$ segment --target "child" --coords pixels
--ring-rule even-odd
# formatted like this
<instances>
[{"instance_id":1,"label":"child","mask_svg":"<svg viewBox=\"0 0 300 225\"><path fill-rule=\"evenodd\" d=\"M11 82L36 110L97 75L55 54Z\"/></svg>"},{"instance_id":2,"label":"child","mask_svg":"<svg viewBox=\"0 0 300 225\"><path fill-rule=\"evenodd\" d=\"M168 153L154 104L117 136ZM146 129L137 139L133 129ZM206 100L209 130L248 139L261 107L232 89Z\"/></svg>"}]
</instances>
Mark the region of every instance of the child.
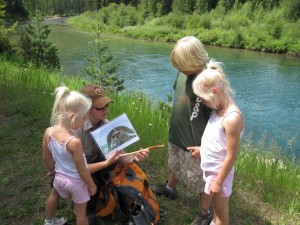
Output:
<instances>
[{"instance_id":1,"label":"child","mask_svg":"<svg viewBox=\"0 0 300 225\"><path fill-rule=\"evenodd\" d=\"M74 212L76 216L76 225L88 225L88 222L86 214L86 205L90 198L90 195L94 195L96 191L96 186L93 181L87 167L87 163L82 150L82 145L80 139L74 136L71 130L80 128L84 123L86 116L92 105L91 100L79 92L71 91L66 87L58 87L55 91L56 96L52 112L51 121L52 126L46 129L43 139L43 159L46 166L49 170L50 175L55 172L55 176L52 191L46 203L46 214L45 225L63 225L68 221L64 218L58 219L54 215L60 196L64 198L72 197L74 204Z\"/></svg>"},{"instance_id":2,"label":"child","mask_svg":"<svg viewBox=\"0 0 300 225\"><path fill-rule=\"evenodd\" d=\"M168 163L170 173L166 183L153 187L154 192L158 195L163 195L172 199L176 199L178 195L177 188L179 181L183 182L188 189L195 193L200 195L201 208L197 216L193 221L191 225L208 225L212 218L210 211L210 205L211 197L204 193L204 189L205 183L203 179L202 170L199 170L200 160L192 157L192 154L186 149L191 146L200 146L202 133L203 133L210 115L211 110L204 105L200 104L200 100L193 92L192 87L192 83L197 76L205 67L209 60L208 54L200 40L193 36L187 36L178 40L170 56L171 64L179 71L174 86L175 91L171 116L168 141L169 142Z\"/></svg>"},{"instance_id":3,"label":"child","mask_svg":"<svg viewBox=\"0 0 300 225\"><path fill-rule=\"evenodd\" d=\"M229 208L228 210L229 197L232 192L232 186L234 174L234 164L237 158L239 141L244 127L244 120L240 110L232 98L232 90L228 81L219 62L214 62L212 59L208 64L206 69L199 74L193 83L193 87L194 93L202 99L202 103L213 110L207 125L203 134L200 148L194 147L189 148L194 157L201 156L201 168L203 171L203 177L206 183L205 188L205 192L213 197L214 203L214 218L211 224L224 225L229 225Z\"/></svg>"}]
</instances>

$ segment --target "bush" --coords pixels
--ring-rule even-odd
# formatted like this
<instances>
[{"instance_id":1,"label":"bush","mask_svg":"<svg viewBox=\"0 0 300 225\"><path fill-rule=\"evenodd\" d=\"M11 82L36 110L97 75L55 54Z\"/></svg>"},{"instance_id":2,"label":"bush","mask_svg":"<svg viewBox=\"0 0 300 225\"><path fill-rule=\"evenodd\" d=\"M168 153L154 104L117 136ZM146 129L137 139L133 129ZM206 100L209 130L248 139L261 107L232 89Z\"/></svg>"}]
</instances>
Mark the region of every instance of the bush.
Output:
<instances>
[{"instance_id":1,"label":"bush","mask_svg":"<svg viewBox=\"0 0 300 225\"><path fill-rule=\"evenodd\" d=\"M194 14L190 17L189 18L187 24L187 29L192 29L190 28L197 29L195 28L199 29L201 26L201 28L210 29L212 28L211 21L211 20L208 16L208 14L204 14L200 16L201 15L195 14Z\"/></svg>"},{"instance_id":2,"label":"bush","mask_svg":"<svg viewBox=\"0 0 300 225\"><path fill-rule=\"evenodd\" d=\"M185 29L186 27L187 21L188 23L188 17L190 16L184 15L174 14L172 13L167 16L163 18L164 22L164 23L166 26L170 26L171 28L180 29Z\"/></svg>"}]
</instances>

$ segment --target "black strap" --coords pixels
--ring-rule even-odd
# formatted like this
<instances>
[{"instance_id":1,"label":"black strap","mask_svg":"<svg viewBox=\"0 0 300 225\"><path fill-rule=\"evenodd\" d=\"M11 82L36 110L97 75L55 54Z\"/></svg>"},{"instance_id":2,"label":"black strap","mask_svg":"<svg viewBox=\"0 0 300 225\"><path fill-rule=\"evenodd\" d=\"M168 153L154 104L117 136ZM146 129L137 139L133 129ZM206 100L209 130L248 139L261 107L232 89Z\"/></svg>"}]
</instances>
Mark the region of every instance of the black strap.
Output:
<instances>
[{"instance_id":1,"label":"black strap","mask_svg":"<svg viewBox=\"0 0 300 225\"><path fill-rule=\"evenodd\" d=\"M115 206L116 210L115 209L116 215L115 215L116 217L116 221L117 223L121 223L121 211L120 204L118 196L117 188L112 185L111 186L114 197L115 202Z\"/></svg>"}]
</instances>

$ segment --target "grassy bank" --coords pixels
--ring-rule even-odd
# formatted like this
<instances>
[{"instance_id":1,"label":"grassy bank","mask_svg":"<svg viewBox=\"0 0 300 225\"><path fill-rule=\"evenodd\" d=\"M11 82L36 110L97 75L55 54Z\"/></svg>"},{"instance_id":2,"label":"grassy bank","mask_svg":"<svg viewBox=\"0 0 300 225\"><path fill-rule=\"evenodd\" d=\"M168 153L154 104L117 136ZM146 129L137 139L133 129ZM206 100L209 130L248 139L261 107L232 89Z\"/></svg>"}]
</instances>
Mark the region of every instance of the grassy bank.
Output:
<instances>
[{"instance_id":1,"label":"grassy bank","mask_svg":"<svg viewBox=\"0 0 300 225\"><path fill-rule=\"evenodd\" d=\"M210 12L202 14L179 14L171 13L167 15L159 17L150 17L144 18L142 10L138 10L131 6L111 4L95 12L88 11L78 16L73 17L67 20L67 23L82 30L95 31L99 23L102 33L118 35L129 37L173 42L187 35L193 35L198 37L205 45L222 46L232 48L237 48L260 51L279 53L285 53L293 55L300 56L300 20L295 21L286 19L284 7L275 8L270 11L259 8L255 10L251 9L251 4L247 3L239 5L228 12L222 7L218 7Z\"/></svg>"},{"instance_id":2,"label":"grassy bank","mask_svg":"<svg viewBox=\"0 0 300 225\"><path fill-rule=\"evenodd\" d=\"M80 78L73 78L62 77L57 73L50 73L30 67L24 67L17 64L0 59L0 153L0 192L1 196L0 209L0 225L23 224L37 225L43 223L45 207L45 201L50 191L46 170L41 159L41 142L44 131L48 125L53 98L51 94L58 85L63 83L71 89L79 90L85 81ZM299 225L300 217L300 165L274 151L265 153L263 147L255 146L245 141L241 145L237 164L236 178L232 197L230 203L231 225L265 225L274 224ZM128 151L155 144L167 144L167 139L169 112L162 110L162 105L154 105L151 98L142 93L131 92L126 94L122 93L117 96L112 95L114 102L110 108L112 118L122 113L126 112L142 140L132 146ZM179 189L180 195L179 199L175 201L169 200L163 197L158 198L160 202L167 210L166 225L181 225L190 224L198 210L198 198L180 185ZM139 165L147 172L151 184L165 181L168 173L167 164L167 148L152 151L149 158ZM66 216L71 220L71 224L75 224L71 209L71 201L61 200L58 209L58 216ZM101 224L113 224L106 221L101 221Z\"/></svg>"}]
</instances>

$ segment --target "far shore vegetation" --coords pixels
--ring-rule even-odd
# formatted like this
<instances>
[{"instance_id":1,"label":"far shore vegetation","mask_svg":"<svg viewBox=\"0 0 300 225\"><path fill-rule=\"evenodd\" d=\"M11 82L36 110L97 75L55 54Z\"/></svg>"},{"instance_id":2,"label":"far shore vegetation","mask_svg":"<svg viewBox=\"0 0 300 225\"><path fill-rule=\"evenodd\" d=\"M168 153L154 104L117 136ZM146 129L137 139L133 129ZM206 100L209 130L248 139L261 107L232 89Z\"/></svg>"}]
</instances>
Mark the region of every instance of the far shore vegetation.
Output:
<instances>
[{"instance_id":1,"label":"far shore vegetation","mask_svg":"<svg viewBox=\"0 0 300 225\"><path fill-rule=\"evenodd\" d=\"M288 19L285 15L287 6L286 1L282 1L282 5L271 10L264 9L262 5L255 7L249 2L242 4L236 3L229 11L226 7L219 5L214 9L209 12L201 13L192 13L172 12L167 15L157 16L152 16L144 18L142 9L138 10L136 7L130 6L112 4L97 11L89 11L85 12L80 15L72 17L66 20L67 24L82 30L93 32L99 26L103 33L124 36L134 38L172 42L174 42L184 36L193 35L197 37L206 45L218 46L276 53L284 53L296 56L300 56L300 23L299 18L295 20Z\"/></svg>"},{"instance_id":2,"label":"far shore vegetation","mask_svg":"<svg viewBox=\"0 0 300 225\"><path fill-rule=\"evenodd\" d=\"M0 217L0 224L22 224L41 225L44 219L45 201L49 193L49 178L45 176L47 172L41 157L41 142L43 133L49 122L53 98L51 94L58 85L63 84L74 90L79 90L87 81L82 78L62 76L57 72L51 72L42 68L38 69L31 65L24 66L17 62L9 61L2 57L0 61L0 144L1 153L0 158L0 192L1 196ZM236 166L236 179L234 183L233 195L230 204L230 210L231 224L248 225L268 225L272 224L289 225L299 225L300 217L300 167L299 162L287 157L278 151L275 146L267 151L263 144L257 145L246 139L240 145L239 157ZM155 103L150 97L138 92L121 92L115 95L111 95L114 101L110 108L112 118L125 112L131 120L141 140L126 151L134 150L156 144L167 144L167 138L169 115L168 107ZM190 224L197 212L198 208L197 197L180 186L180 197L176 202L159 196L159 202L167 209L166 225ZM147 172L151 184L164 182L167 172L167 146L163 149L154 150L150 153L150 157L139 165ZM66 216L74 223L74 217L71 210L71 201L62 201L58 206L58 216ZM100 224L113 224L110 222L102 219Z\"/></svg>"}]
</instances>

